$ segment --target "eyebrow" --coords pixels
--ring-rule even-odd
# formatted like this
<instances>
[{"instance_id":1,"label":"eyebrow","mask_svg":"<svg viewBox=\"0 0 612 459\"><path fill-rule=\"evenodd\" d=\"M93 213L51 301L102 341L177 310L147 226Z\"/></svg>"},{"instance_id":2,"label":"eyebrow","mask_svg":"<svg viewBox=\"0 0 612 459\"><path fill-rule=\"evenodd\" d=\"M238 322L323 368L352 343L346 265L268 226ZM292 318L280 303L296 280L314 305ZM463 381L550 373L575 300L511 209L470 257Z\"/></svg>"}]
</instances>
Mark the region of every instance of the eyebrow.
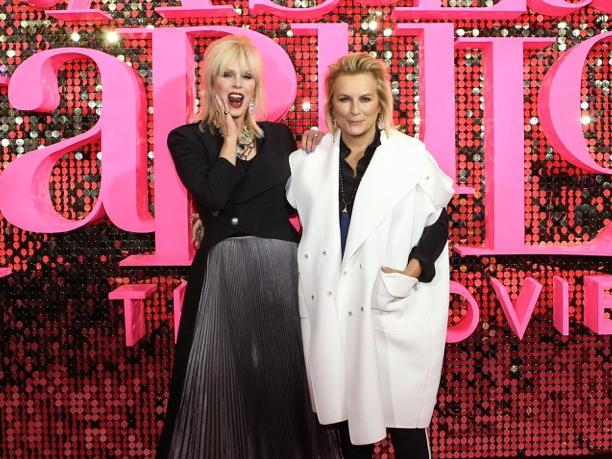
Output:
<instances>
[{"instance_id":1,"label":"eyebrow","mask_svg":"<svg viewBox=\"0 0 612 459\"><path fill-rule=\"evenodd\" d=\"M339 93L338 92L337 97L341 97L343 96L348 97L352 97L351 95L343 93ZM371 96L372 96L372 94L368 92L368 93L361 94L356 97Z\"/></svg>"},{"instance_id":2,"label":"eyebrow","mask_svg":"<svg viewBox=\"0 0 612 459\"><path fill-rule=\"evenodd\" d=\"M244 75L245 74L251 74L253 73L250 69L240 70L240 74ZM224 73L228 72L233 74L234 72L235 74L234 70L227 68L220 73Z\"/></svg>"}]
</instances>

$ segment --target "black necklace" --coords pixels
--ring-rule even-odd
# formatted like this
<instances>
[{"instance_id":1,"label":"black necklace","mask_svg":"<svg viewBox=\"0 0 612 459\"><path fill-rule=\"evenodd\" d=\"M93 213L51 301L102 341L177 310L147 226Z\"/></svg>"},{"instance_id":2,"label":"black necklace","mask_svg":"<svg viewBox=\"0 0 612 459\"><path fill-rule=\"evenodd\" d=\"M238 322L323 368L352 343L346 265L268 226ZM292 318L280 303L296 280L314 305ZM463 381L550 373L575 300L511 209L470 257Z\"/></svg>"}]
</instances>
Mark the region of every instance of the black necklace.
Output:
<instances>
[{"instance_id":1,"label":"black necklace","mask_svg":"<svg viewBox=\"0 0 612 459\"><path fill-rule=\"evenodd\" d=\"M359 184L357 180L355 180L352 192L349 201L346 200L344 189L344 183L342 171L343 163L344 159L340 159L339 164L339 184L342 208L342 213L349 213L349 205L352 208L356 195L357 190Z\"/></svg>"}]
</instances>

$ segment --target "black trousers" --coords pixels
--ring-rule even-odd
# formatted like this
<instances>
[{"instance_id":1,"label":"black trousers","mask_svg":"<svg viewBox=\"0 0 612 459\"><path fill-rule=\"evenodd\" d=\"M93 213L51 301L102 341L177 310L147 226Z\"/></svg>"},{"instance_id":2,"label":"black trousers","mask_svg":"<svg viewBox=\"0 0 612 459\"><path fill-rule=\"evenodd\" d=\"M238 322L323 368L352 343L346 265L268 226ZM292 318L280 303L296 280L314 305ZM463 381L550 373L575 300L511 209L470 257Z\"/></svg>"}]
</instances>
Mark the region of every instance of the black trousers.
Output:
<instances>
[{"instance_id":1,"label":"black trousers","mask_svg":"<svg viewBox=\"0 0 612 459\"><path fill-rule=\"evenodd\" d=\"M394 449L396 459L429 459L431 458L427 434L424 428L420 429L390 428L389 431ZM373 445L353 445L350 441L348 426L348 422L344 421L338 425L342 451L344 459L371 459L373 452Z\"/></svg>"}]
</instances>

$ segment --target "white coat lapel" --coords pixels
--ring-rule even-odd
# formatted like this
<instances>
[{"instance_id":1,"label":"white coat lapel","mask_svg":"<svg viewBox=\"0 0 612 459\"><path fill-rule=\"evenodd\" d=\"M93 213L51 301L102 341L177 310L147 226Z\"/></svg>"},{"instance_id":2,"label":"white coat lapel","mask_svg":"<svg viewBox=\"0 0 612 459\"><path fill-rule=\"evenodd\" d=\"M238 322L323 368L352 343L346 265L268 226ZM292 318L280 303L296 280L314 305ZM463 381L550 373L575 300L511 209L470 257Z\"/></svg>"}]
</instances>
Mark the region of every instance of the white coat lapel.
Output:
<instances>
[{"instance_id":1,"label":"white coat lapel","mask_svg":"<svg viewBox=\"0 0 612 459\"><path fill-rule=\"evenodd\" d=\"M402 146L393 140L393 135L389 136L381 131L381 144L377 149L360 183L355 199L343 261L343 264L349 261L351 257L366 240L368 236L393 208L416 184L420 178L422 167L410 167L410 153L396 150Z\"/></svg>"},{"instance_id":2,"label":"white coat lapel","mask_svg":"<svg viewBox=\"0 0 612 459\"><path fill-rule=\"evenodd\" d=\"M331 253L338 253L338 265L340 262L340 239L339 216L339 204L338 200L339 192L339 183L338 179L339 175L339 147L340 131L338 131L329 147L323 153L321 164L320 174L321 180L318 188L315 192L321 195L322 199L318 203L323 209L322 214L325 222L331 222L330 228L336 229L332 234L330 243Z\"/></svg>"}]
</instances>

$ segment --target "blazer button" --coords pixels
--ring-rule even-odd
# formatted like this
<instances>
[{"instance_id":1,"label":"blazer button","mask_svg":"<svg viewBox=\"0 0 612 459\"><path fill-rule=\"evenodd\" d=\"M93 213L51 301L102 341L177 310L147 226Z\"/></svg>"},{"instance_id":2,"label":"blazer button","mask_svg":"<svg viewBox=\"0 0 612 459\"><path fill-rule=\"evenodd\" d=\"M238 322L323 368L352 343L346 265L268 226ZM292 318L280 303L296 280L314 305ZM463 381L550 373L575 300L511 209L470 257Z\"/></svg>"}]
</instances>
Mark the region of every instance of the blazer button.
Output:
<instances>
[{"instance_id":1,"label":"blazer button","mask_svg":"<svg viewBox=\"0 0 612 459\"><path fill-rule=\"evenodd\" d=\"M327 254L327 251L325 250L323 250L322 254L325 255Z\"/></svg>"},{"instance_id":2,"label":"blazer button","mask_svg":"<svg viewBox=\"0 0 612 459\"><path fill-rule=\"evenodd\" d=\"M332 296L332 291L327 291L327 296Z\"/></svg>"},{"instance_id":3,"label":"blazer button","mask_svg":"<svg viewBox=\"0 0 612 459\"><path fill-rule=\"evenodd\" d=\"M315 296L313 293L311 296L312 300L316 299L315 298Z\"/></svg>"},{"instance_id":4,"label":"blazer button","mask_svg":"<svg viewBox=\"0 0 612 459\"><path fill-rule=\"evenodd\" d=\"M308 259L309 258L309 254L307 253L305 253L304 256L304 258Z\"/></svg>"},{"instance_id":5,"label":"blazer button","mask_svg":"<svg viewBox=\"0 0 612 459\"><path fill-rule=\"evenodd\" d=\"M352 311L349 311L348 314L350 316L352 316Z\"/></svg>"},{"instance_id":6,"label":"blazer button","mask_svg":"<svg viewBox=\"0 0 612 459\"><path fill-rule=\"evenodd\" d=\"M239 221L240 220L236 217L232 217L231 220L231 224L234 226L238 225Z\"/></svg>"}]
</instances>

